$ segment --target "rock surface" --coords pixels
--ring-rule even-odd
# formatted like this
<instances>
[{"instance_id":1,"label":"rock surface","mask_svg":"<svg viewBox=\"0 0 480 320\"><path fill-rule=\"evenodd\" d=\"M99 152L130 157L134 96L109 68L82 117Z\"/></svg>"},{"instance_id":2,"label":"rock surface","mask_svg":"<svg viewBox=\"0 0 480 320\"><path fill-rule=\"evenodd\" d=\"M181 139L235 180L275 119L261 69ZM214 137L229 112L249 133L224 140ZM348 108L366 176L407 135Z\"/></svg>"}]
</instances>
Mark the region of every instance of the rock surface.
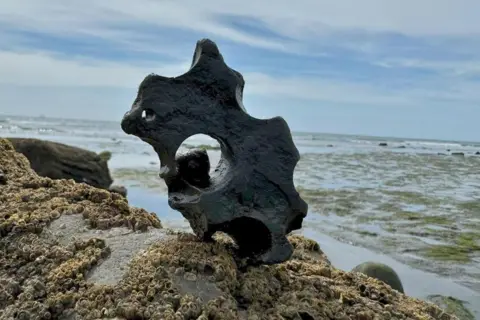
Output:
<instances>
[{"instance_id":1,"label":"rock surface","mask_svg":"<svg viewBox=\"0 0 480 320\"><path fill-rule=\"evenodd\" d=\"M69 180L52 180L35 174L25 157L15 151L7 140L0 138L0 169L4 174L6 183L0 186L0 319L93 319L104 318L135 319L366 319L456 319L432 304L408 297L392 289L382 282L359 273L344 272L333 267L315 242L299 236L288 237L295 249L291 260L276 265L253 267L233 258L231 240L220 235L211 243L202 242L192 235L162 229L157 217L143 210L130 207L125 199L120 195Z\"/></svg>"},{"instance_id":2,"label":"rock surface","mask_svg":"<svg viewBox=\"0 0 480 320\"><path fill-rule=\"evenodd\" d=\"M108 189L113 181L110 175L107 163L107 158L101 156L94 152L79 148L55 142L29 138L8 138L16 150L27 157L33 170L39 175L53 179L71 179L79 183L83 182L97 188Z\"/></svg>"},{"instance_id":3,"label":"rock surface","mask_svg":"<svg viewBox=\"0 0 480 320\"><path fill-rule=\"evenodd\" d=\"M293 173L300 156L294 144L288 124L280 117L263 120L251 117L243 107L242 99L245 82L241 74L227 66L215 43L206 38L197 42L191 68L185 74L172 78L149 74L140 84L137 96L130 111L126 113L122 121L122 128L128 134L135 135L153 146L161 161L161 175L169 189L169 205L183 214L198 237L208 241L215 232L224 231L234 238L239 248L238 254L250 257L253 263L273 264L286 261L294 250L285 235L301 227L303 219L307 214L308 206L298 193L293 184ZM208 184L203 187L189 183L188 178L179 174L176 153L183 141L195 134L206 134L218 140L221 147L221 159Z\"/></svg>"}]
</instances>

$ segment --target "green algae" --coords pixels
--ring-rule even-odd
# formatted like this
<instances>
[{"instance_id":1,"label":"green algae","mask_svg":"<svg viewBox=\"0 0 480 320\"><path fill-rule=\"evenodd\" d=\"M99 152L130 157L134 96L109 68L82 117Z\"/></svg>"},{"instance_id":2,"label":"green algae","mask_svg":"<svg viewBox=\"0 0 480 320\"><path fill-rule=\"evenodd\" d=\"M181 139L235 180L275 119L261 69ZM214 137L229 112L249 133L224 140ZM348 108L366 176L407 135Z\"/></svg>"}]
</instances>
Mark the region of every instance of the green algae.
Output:
<instances>
[{"instance_id":1,"label":"green algae","mask_svg":"<svg viewBox=\"0 0 480 320\"><path fill-rule=\"evenodd\" d=\"M327 215L331 213L341 217L355 214L361 207L361 200L364 195L364 189L351 190L343 189L310 189L299 187L297 189L301 196L310 206L310 210L318 213Z\"/></svg>"},{"instance_id":2,"label":"green algae","mask_svg":"<svg viewBox=\"0 0 480 320\"><path fill-rule=\"evenodd\" d=\"M221 150L221 147L218 145L213 146L211 145L203 144L197 145L183 144L182 146L188 149L195 149L212 150Z\"/></svg>"},{"instance_id":3,"label":"green algae","mask_svg":"<svg viewBox=\"0 0 480 320\"><path fill-rule=\"evenodd\" d=\"M451 245L433 245L426 248L419 253L428 258L433 259L440 261L445 261L461 263L467 263L471 261L470 255L470 251L468 248Z\"/></svg>"},{"instance_id":4,"label":"green algae","mask_svg":"<svg viewBox=\"0 0 480 320\"><path fill-rule=\"evenodd\" d=\"M442 200L438 199L439 198L428 197L418 192L407 191L397 190L382 190L382 193L392 196L399 199L403 203L410 204L427 205L431 206L432 205L438 205L442 203Z\"/></svg>"},{"instance_id":5,"label":"green algae","mask_svg":"<svg viewBox=\"0 0 480 320\"><path fill-rule=\"evenodd\" d=\"M163 192L167 192L166 186L163 180L158 177L158 168L116 168L111 171L112 178L114 179L116 183L122 184L129 188L134 187L138 187L144 189L153 190Z\"/></svg>"},{"instance_id":6,"label":"green algae","mask_svg":"<svg viewBox=\"0 0 480 320\"><path fill-rule=\"evenodd\" d=\"M480 251L480 232L465 232L460 234L459 234L455 241L458 246L463 247L469 248L473 251Z\"/></svg>"},{"instance_id":7,"label":"green algae","mask_svg":"<svg viewBox=\"0 0 480 320\"><path fill-rule=\"evenodd\" d=\"M427 300L435 304L443 309L448 313L457 316L461 320L473 320L475 319L474 315L470 312L466 306L465 307L466 302L449 296L433 295L427 296Z\"/></svg>"},{"instance_id":8,"label":"green algae","mask_svg":"<svg viewBox=\"0 0 480 320\"><path fill-rule=\"evenodd\" d=\"M366 236L377 237L378 235L378 233L365 230L358 230L357 233L361 235Z\"/></svg>"},{"instance_id":9,"label":"green algae","mask_svg":"<svg viewBox=\"0 0 480 320\"><path fill-rule=\"evenodd\" d=\"M460 210L469 212L474 213L475 213L480 216L480 201L474 200L470 201L466 201L458 203L457 206Z\"/></svg>"},{"instance_id":10,"label":"green algae","mask_svg":"<svg viewBox=\"0 0 480 320\"><path fill-rule=\"evenodd\" d=\"M101 159L108 162L111 158L112 157L112 153L110 151L106 150L107 151L103 151L98 154Z\"/></svg>"},{"instance_id":11,"label":"green algae","mask_svg":"<svg viewBox=\"0 0 480 320\"><path fill-rule=\"evenodd\" d=\"M436 260L458 262L469 263L472 259L472 255L476 253L480 252L480 233L476 232L464 232L462 233L458 233L452 244L446 245L435 245L425 249L424 254L425 256Z\"/></svg>"}]
</instances>

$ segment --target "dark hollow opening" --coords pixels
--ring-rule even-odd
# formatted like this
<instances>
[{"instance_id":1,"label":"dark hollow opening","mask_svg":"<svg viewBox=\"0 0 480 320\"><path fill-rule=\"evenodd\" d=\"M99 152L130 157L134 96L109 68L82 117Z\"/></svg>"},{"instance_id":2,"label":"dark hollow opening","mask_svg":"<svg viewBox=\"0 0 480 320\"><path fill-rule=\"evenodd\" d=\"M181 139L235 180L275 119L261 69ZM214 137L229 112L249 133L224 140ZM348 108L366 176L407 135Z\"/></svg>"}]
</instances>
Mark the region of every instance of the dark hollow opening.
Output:
<instances>
[{"instance_id":1,"label":"dark hollow opening","mask_svg":"<svg viewBox=\"0 0 480 320\"><path fill-rule=\"evenodd\" d=\"M263 223L256 219L248 217L240 217L216 227L216 231L222 231L231 236L239 248L238 255L247 257L259 255L269 250L271 246L271 235L270 231Z\"/></svg>"},{"instance_id":2,"label":"dark hollow opening","mask_svg":"<svg viewBox=\"0 0 480 320\"><path fill-rule=\"evenodd\" d=\"M200 149L193 149L188 152L184 154L176 156L177 168L179 177L187 182L192 185L198 188L207 188L210 184L210 162L209 157L206 150Z\"/></svg>"}]
</instances>

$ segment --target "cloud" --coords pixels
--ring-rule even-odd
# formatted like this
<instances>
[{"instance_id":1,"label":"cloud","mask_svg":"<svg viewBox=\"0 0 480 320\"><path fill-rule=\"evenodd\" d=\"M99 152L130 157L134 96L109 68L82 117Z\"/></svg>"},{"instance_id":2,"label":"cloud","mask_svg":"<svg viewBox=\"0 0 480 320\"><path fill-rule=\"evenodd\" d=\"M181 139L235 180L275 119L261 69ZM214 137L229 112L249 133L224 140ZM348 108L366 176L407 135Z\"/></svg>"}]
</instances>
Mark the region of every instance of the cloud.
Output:
<instances>
[{"instance_id":1,"label":"cloud","mask_svg":"<svg viewBox=\"0 0 480 320\"><path fill-rule=\"evenodd\" d=\"M271 3L250 0L240 1L208 0L199 5L198 1L188 0L177 1L169 0L160 1L146 0L133 1L119 0L68 2L57 0L44 1L28 0L20 1L6 0L1 9L0 22L6 26L60 35L86 35L134 46L146 39L154 40L160 32L149 34L148 29L156 31L160 28L177 28L249 45L280 50L294 50L296 46L305 47L305 42L310 39L326 37L330 40L334 34L360 31L374 34L385 32L414 36L437 35L480 35L480 27L477 15L480 10L480 3L475 0L463 0L455 2L448 0L425 0L420 2L411 0L398 1L368 0L360 2L348 0L328 1L314 0L298 0L293 7L291 1L281 0ZM271 40L267 37L255 36L221 22L221 18L227 16L236 17L240 20L249 18L258 20L267 28L292 40L288 41ZM156 46L152 40L151 46Z\"/></svg>"},{"instance_id":2,"label":"cloud","mask_svg":"<svg viewBox=\"0 0 480 320\"><path fill-rule=\"evenodd\" d=\"M480 75L480 60L450 61L437 61L417 59L388 59L383 61L376 61L375 64L387 68L401 68L420 69L436 71L445 75L454 76L473 76Z\"/></svg>"},{"instance_id":3,"label":"cloud","mask_svg":"<svg viewBox=\"0 0 480 320\"><path fill-rule=\"evenodd\" d=\"M153 72L168 76L176 76L188 70L191 60L176 65L158 64L148 68L129 65L116 62L106 62L102 60L86 59L69 59L65 57L60 58L51 55L45 52L23 53L0 51L0 68L4 76L0 76L0 83L17 85L38 86L63 87L68 86L90 86L136 88L146 75Z\"/></svg>"}]
</instances>

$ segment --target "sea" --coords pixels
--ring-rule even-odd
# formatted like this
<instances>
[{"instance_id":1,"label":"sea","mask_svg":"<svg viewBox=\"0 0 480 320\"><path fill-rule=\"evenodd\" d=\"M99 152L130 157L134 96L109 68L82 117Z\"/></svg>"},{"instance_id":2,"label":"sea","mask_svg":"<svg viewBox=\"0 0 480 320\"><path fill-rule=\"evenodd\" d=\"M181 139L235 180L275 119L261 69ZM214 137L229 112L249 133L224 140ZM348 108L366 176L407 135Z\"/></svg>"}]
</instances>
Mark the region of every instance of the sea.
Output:
<instances>
[{"instance_id":1,"label":"sea","mask_svg":"<svg viewBox=\"0 0 480 320\"><path fill-rule=\"evenodd\" d=\"M291 132L301 158L295 169L294 180L296 188L309 205L309 212L301 230L295 232L316 240L335 267L348 271L362 262L371 261L385 263L398 272L407 295L427 300L436 295L449 296L461 301L480 320L480 142L445 141L317 133ZM168 206L166 186L158 176L160 162L150 145L122 131L119 122L0 115L0 137L29 137L59 142L98 152L109 151L113 154L108 164L115 183L127 187L129 203L157 214L166 227L190 231L189 225L182 215ZM217 141L208 136L196 135L186 140L178 152L183 152L195 146L206 147L213 170L220 157Z\"/></svg>"}]
</instances>

